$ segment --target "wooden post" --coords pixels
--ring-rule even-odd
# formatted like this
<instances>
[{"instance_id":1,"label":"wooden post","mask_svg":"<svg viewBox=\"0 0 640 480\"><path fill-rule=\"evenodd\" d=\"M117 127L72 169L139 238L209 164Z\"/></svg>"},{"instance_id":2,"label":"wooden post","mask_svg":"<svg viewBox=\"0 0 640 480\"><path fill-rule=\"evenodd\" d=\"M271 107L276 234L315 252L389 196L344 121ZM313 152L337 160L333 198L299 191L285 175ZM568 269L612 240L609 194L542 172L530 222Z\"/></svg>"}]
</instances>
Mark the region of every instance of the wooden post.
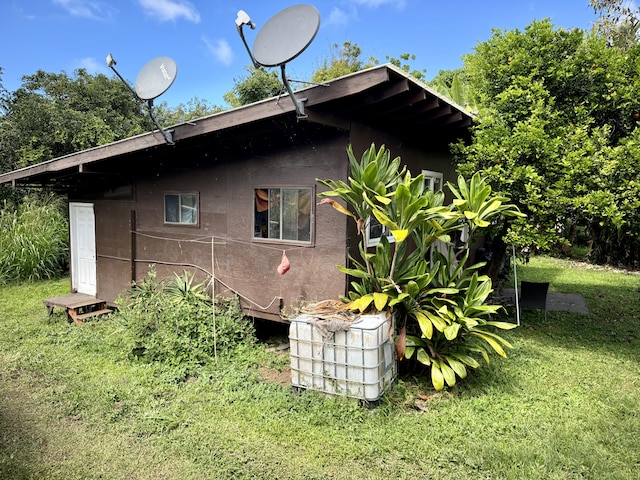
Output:
<instances>
[{"instance_id":1,"label":"wooden post","mask_svg":"<svg viewBox=\"0 0 640 480\"><path fill-rule=\"evenodd\" d=\"M136 281L136 227L136 211L132 209L130 212L130 228L131 234L130 243L131 258L130 262L131 274L131 280L132 282Z\"/></svg>"}]
</instances>

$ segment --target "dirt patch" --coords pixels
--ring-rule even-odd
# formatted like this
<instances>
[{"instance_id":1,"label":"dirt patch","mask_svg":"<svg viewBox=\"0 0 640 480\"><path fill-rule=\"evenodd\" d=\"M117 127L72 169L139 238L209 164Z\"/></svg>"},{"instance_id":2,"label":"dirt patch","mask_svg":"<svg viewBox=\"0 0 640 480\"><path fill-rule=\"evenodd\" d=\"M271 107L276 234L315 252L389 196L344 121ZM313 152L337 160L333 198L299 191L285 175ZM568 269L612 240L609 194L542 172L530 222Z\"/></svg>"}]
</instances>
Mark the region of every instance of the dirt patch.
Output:
<instances>
[{"instance_id":1,"label":"dirt patch","mask_svg":"<svg viewBox=\"0 0 640 480\"><path fill-rule=\"evenodd\" d=\"M263 381L272 383L276 383L287 387L291 385L291 370L288 363L289 353L289 344L288 337L276 338L269 339L271 344L266 350L276 353L277 356L282 358L282 364L280 361L276 362L276 366L262 366L258 368L258 374Z\"/></svg>"},{"instance_id":2,"label":"dirt patch","mask_svg":"<svg viewBox=\"0 0 640 480\"><path fill-rule=\"evenodd\" d=\"M258 373L261 379L264 381L272 383L276 383L281 385L287 387L291 385L291 374L290 367L286 367L281 369L278 369L270 367L263 367L258 368Z\"/></svg>"}]
</instances>

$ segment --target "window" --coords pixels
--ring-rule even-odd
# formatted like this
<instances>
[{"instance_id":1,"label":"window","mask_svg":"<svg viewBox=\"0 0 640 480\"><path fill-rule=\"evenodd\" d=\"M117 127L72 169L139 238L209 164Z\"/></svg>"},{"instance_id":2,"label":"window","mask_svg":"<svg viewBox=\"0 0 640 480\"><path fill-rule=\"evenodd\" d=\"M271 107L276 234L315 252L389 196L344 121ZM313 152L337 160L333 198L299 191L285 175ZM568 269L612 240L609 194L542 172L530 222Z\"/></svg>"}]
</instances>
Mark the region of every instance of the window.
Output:
<instances>
[{"instance_id":1,"label":"window","mask_svg":"<svg viewBox=\"0 0 640 480\"><path fill-rule=\"evenodd\" d=\"M377 245L382 237L386 236L389 242L391 243L395 242L395 239L388 228L382 225L375 216L371 215L367 221L366 226L366 247L373 247Z\"/></svg>"},{"instance_id":2,"label":"window","mask_svg":"<svg viewBox=\"0 0 640 480\"><path fill-rule=\"evenodd\" d=\"M198 222L198 195L194 193L181 193L179 194L165 194L165 223L171 224L192 225L196 225Z\"/></svg>"},{"instance_id":3,"label":"window","mask_svg":"<svg viewBox=\"0 0 640 480\"><path fill-rule=\"evenodd\" d=\"M427 170L423 170L422 173L424 177L424 186L425 190L430 190L436 192L442 190L443 186L443 173Z\"/></svg>"},{"instance_id":4,"label":"window","mask_svg":"<svg viewBox=\"0 0 640 480\"><path fill-rule=\"evenodd\" d=\"M296 187L292 188L258 188L254 190L254 239L267 239L307 243L311 243L311 223L313 191L311 187Z\"/></svg>"}]
</instances>

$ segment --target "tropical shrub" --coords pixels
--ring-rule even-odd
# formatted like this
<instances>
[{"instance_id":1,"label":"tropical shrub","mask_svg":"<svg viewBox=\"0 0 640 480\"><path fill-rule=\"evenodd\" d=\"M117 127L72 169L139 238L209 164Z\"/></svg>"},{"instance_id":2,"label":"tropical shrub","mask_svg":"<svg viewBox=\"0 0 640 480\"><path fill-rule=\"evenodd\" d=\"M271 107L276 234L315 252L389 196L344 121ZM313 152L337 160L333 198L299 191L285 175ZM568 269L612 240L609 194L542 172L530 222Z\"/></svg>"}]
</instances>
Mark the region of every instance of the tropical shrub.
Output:
<instances>
[{"instance_id":1,"label":"tropical shrub","mask_svg":"<svg viewBox=\"0 0 640 480\"><path fill-rule=\"evenodd\" d=\"M456 185L446 184L454 197L452 204L444 205L444 192L426 189L423 175L414 176L400 165L400 157L391 160L390 152L382 146L378 151L373 144L357 161L350 146L347 150L351 172L349 183L333 180L316 180L330 190L319 193L325 203L354 219L361 237L359 244L359 258L350 257L351 266L338 268L353 279L348 298L343 299L352 310L360 312L394 310L401 326L396 341L396 351L400 359L414 359L430 368L432 382L437 391L456 384L456 378L466 378L468 368L477 368L480 364L475 357L480 356L488 363L491 350L505 357L504 347L512 346L494 330L514 328L514 324L494 320L493 316L501 307L487 304L492 288L491 279L478 271L482 264L467 266L469 240L454 254L452 235L465 229L471 239L502 216L523 216L516 207L507 203L508 198L491 195L491 188L478 173L468 181L460 176ZM372 215L392 234L393 243L383 236L373 252L366 248L364 226ZM346 207L329 197L337 197L346 202Z\"/></svg>"},{"instance_id":2,"label":"tropical shrub","mask_svg":"<svg viewBox=\"0 0 640 480\"><path fill-rule=\"evenodd\" d=\"M30 281L53 278L65 272L68 268L69 253L68 238L68 222L65 211L66 204L59 197L52 195L27 197L17 206L5 200L0 213L0 284L25 280Z\"/></svg>"},{"instance_id":3,"label":"tropical shrub","mask_svg":"<svg viewBox=\"0 0 640 480\"><path fill-rule=\"evenodd\" d=\"M126 350L129 355L147 361L159 361L169 366L180 367L185 374L189 374L194 369L211 361L219 354L229 353L233 348L241 344L252 342L255 337L252 324L242 312L238 300L232 297L216 298L215 304L207 292L205 283L195 283L193 275L185 271L181 275L175 274L171 280L157 281L155 268L150 268L149 273L141 282L133 284L127 295L118 299L118 317L125 327Z\"/></svg>"}]
</instances>

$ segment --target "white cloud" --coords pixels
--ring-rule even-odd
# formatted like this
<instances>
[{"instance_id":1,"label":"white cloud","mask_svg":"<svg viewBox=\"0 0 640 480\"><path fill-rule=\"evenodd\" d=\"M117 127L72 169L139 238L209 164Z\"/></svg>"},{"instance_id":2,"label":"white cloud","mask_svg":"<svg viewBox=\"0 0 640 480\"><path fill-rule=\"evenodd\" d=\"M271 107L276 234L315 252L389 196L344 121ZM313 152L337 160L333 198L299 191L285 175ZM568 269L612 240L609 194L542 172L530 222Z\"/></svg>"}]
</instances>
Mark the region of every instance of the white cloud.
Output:
<instances>
[{"instance_id":1,"label":"white cloud","mask_svg":"<svg viewBox=\"0 0 640 480\"><path fill-rule=\"evenodd\" d=\"M185 0L138 0L139 4L147 15L157 18L161 21L173 21L182 17L186 20L196 23L200 23L200 15L193 4Z\"/></svg>"},{"instance_id":2,"label":"white cloud","mask_svg":"<svg viewBox=\"0 0 640 480\"><path fill-rule=\"evenodd\" d=\"M203 35L202 39L206 46L208 51L220 62L226 66L230 65L233 59L233 53L231 48L228 42L224 39L220 39L212 41Z\"/></svg>"},{"instance_id":3,"label":"white cloud","mask_svg":"<svg viewBox=\"0 0 640 480\"><path fill-rule=\"evenodd\" d=\"M97 61L94 57L86 57L81 59L76 62L76 68L83 68L89 73L93 75L100 74L107 74L107 68L105 63Z\"/></svg>"},{"instance_id":4,"label":"white cloud","mask_svg":"<svg viewBox=\"0 0 640 480\"><path fill-rule=\"evenodd\" d=\"M331 11L327 20L327 24L331 25L340 26L347 26L350 22L351 15L338 7L334 7Z\"/></svg>"},{"instance_id":5,"label":"white cloud","mask_svg":"<svg viewBox=\"0 0 640 480\"><path fill-rule=\"evenodd\" d=\"M70 15L97 20L110 20L114 15L116 10L111 6L105 2L92 0L53 0L53 5L58 5L65 9Z\"/></svg>"}]
</instances>

